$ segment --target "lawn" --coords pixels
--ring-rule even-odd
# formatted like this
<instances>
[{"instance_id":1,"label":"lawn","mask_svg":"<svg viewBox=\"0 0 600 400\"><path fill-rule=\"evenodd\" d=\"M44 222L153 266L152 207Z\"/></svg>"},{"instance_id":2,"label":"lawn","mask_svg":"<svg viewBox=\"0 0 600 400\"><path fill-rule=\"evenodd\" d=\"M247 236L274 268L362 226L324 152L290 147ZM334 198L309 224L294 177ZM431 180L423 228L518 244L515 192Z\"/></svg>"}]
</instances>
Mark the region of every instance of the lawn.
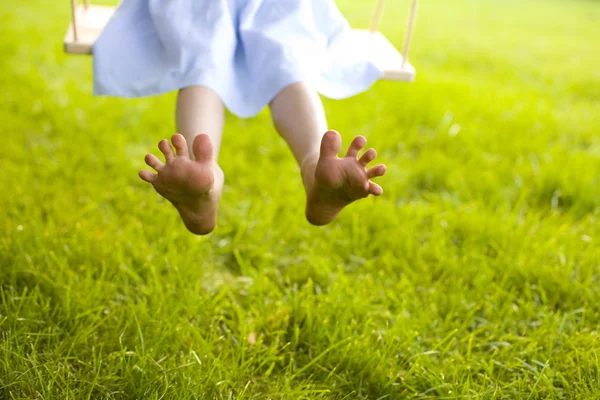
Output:
<instances>
[{"instance_id":1,"label":"lawn","mask_svg":"<svg viewBox=\"0 0 600 400\"><path fill-rule=\"evenodd\" d=\"M381 180L384 196L364 200L345 210L336 222L324 228L311 227L303 217L303 194L299 172L288 149L272 128L268 112L244 121L228 114L220 161L227 178L217 230L207 237L189 235L172 207L136 176L145 154L173 132L174 94L131 101L91 96L91 58L63 55L62 40L69 17L68 0L27 0L0 2L0 306L0 399L222 399L600 398L600 68L600 3L596 1L436 0L421 2L411 56L419 72L415 84L381 82L365 93L344 101L325 100L330 126L341 132L346 146L355 134L365 135L389 170ZM400 46L408 2L389 1L381 29ZM367 27L373 1L337 0L353 25Z\"/></svg>"}]
</instances>

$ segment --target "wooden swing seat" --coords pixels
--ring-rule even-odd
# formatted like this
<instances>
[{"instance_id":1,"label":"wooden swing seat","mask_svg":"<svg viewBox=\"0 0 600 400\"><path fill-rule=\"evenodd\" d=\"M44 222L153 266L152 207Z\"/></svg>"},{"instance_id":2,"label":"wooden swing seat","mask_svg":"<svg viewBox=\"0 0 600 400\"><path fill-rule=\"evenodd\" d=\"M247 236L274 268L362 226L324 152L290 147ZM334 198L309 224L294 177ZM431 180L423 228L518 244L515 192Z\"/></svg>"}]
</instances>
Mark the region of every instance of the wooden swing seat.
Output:
<instances>
[{"instance_id":1,"label":"wooden swing seat","mask_svg":"<svg viewBox=\"0 0 600 400\"><path fill-rule=\"evenodd\" d=\"M370 59L376 59L384 65L384 73L381 79L395 81L409 82L414 81L416 74L415 68L407 61L408 51L413 25L417 0L413 0L405 42L403 55L400 55L391 42L382 35L377 29L382 12L383 0L379 0L371 30L352 29L349 41L361 51L368 52ZM79 5L75 4L75 0L71 0L72 10L72 20L64 38L64 51L69 54L91 55L93 51L93 45L114 13L115 8L110 6L91 5L87 2Z\"/></svg>"},{"instance_id":2,"label":"wooden swing seat","mask_svg":"<svg viewBox=\"0 0 600 400\"><path fill-rule=\"evenodd\" d=\"M93 45L114 13L115 8L110 6L94 5L84 5L82 4L75 7L74 12L76 22L71 22L64 38L64 48L66 53L72 54L91 55L92 53Z\"/></svg>"}]
</instances>

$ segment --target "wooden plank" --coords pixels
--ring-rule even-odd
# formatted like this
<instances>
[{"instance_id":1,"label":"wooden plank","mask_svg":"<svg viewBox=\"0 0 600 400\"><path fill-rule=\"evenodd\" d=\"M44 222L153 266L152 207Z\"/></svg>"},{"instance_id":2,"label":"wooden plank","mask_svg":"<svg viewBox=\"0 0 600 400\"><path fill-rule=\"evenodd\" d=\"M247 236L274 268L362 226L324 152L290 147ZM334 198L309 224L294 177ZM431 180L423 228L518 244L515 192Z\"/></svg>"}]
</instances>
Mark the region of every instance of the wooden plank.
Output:
<instances>
[{"instance_id":1,"label":"wooden plank","mask_svg":"<svg viewBox=\"0 0 600 400\"><path fill-rule=\"evenodd\" d=\"M405 63L403 69L399 69L395 70L393 69L385 70L383 75L381 79L384 80L396 81L407 82L413 82L416 77L416 72L412 66L408 63Z\"/></svg>"},{"instance_id":2,"label":"wooden plank","mask_svg":"<svg viewBox=\"0 0 600 400\"><path fill-rule=\"evenodd\" d=\"M73 32L73 26L71 22L64 38L64 49L66 53L73 54L82 54L87 55L92 54L93 49L93 45L114 13L115 7L105 6L91 5L87 7L84 5L79 5L76 10L78 40L75 40Z\"/></svg>"}]
</instances>

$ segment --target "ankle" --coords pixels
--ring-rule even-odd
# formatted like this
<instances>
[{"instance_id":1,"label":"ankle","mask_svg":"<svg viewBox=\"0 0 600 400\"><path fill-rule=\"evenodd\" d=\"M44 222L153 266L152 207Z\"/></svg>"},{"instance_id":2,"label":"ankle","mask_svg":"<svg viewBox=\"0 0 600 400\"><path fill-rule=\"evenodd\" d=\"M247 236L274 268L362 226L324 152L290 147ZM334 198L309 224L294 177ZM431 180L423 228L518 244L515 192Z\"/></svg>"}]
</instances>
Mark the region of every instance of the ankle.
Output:
<instances>
[{"instance_id":1,"label":"ankle","mask_svg":"<svg viewBox=\"0 0 600 400\"><path fill-rule=\"evenodd\" d=\"M301 173L304 174L304 171L312 169L317 165L319 159L320 153L318 152L313 152L315 153L310 153L308 154L301 160L300 165Z\"/></svg>"},{"instance_id":2,"label":"ankle","mask_svg":"<svg viewBox=\"0 0 600 400\"><path fill-rule=\"evenodd\" d=\"M311 184L314 180L314 175L317 164L319 159L320 153L316 152L314 153L310 153L303 158L300 164L300 169L301 175L305 188L309 189L308 188L307 184Z\"/></svg>"}]
</instances>

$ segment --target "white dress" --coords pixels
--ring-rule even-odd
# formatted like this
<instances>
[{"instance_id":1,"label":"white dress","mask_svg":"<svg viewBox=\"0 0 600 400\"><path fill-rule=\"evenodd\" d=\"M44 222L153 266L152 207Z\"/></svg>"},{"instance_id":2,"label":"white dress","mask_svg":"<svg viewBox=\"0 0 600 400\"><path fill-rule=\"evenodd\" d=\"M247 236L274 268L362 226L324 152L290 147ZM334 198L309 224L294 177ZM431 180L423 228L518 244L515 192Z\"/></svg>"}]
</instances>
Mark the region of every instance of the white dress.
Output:
<instances>
[{"instance_id":1,"label":"white dress","mask_svg":"<svg viewBox=\"0 0 600 400\"><path fill-rule=\"evenodd\" d=\"M353 45L349 38L350 27L332 0L123 0L94 46L94 94L127 97L149 96L195 85L207 86L217 93L231 112L241 117L253 116L272 100L278 92L290 84L301 81L306 82L326 97L337 99L348 97L366 90L383 74L383 68L376 61L367 59L368 52Z\"/></svg>"}]
</instances>

